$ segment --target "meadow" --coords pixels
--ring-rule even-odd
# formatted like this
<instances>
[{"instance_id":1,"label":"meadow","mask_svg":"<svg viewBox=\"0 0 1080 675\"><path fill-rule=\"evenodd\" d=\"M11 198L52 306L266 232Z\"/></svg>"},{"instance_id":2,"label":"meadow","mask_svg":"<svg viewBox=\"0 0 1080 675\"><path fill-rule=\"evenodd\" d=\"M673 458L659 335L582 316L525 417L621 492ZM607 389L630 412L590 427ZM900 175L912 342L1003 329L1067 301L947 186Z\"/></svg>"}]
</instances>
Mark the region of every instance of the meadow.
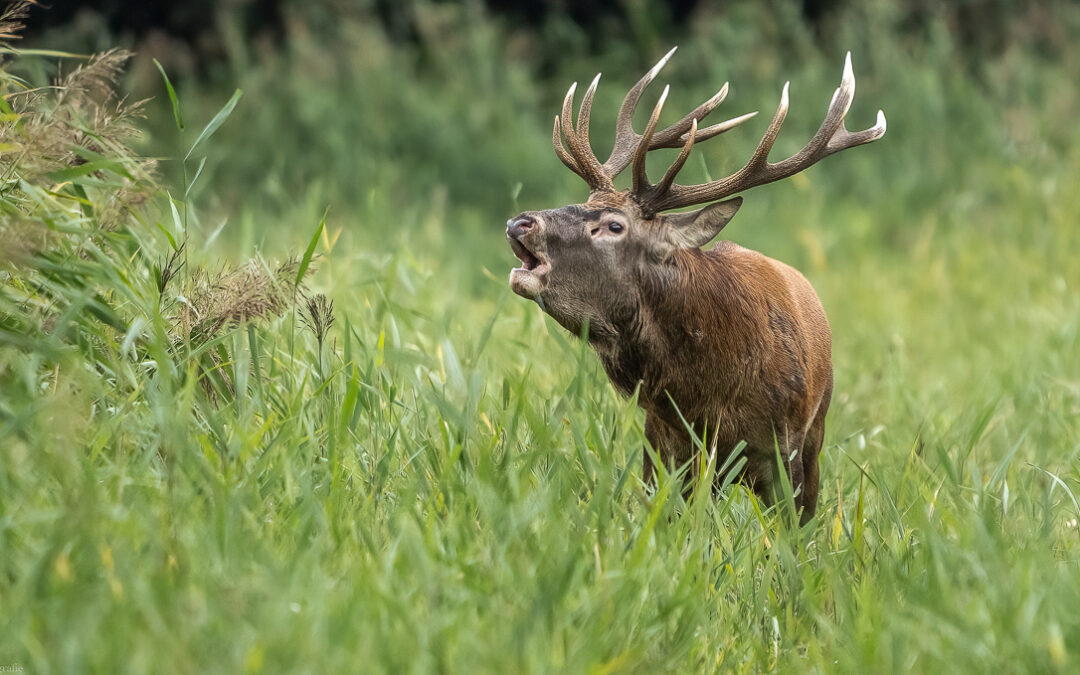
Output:
<instances>
[{"instance_id":1,"label":"meadow","mask_svg":"<svg viewBox=\"0 0 1080 675\"><path fill-rule=\"evenodd\" d=\"M805 28L794 3L741 3L715 14L703 10L682 36L644 11L631 36L599 49L567 22L517 31L472 3L417 5L415 41L403 44L357 15L297 14L278 49L235 44L226 69L204 79L165 79L147 55L129 64L120 52L79 60L15 41L4 27L0 159L0 662L30 673L507 672L1072 672L1080 659L1080 130L1073 121L1080 106L1080 11L1062 2L1048 20L1020 23L993 54L971 50L942 17L912 32L894 3L872 2L836 15L824 39ZM761 118L696 149L683 181L730 172L750 153L789 79L792 110L773 154L794 152L815 130L851 49L858 85L848 127L868 127L881 107L890 121L885 139L832 157L796 178L754 190L722 236L798 267L818 289L833 328L836 386L822 457L819 514L800 529L783 507L767 509L740 485L683 498L672 475L650 488L640 481L643 413L612 389L589 349L509 289L505 220L519 211L581 201L587 190L552 154L549 126L568 84L604 72L594 109L594 142L603 150L621 94L674 42L681 47L659 83L671 82L670 119L732 82L719 116L761 109ZM141 117L130 106L151 88Z\"/></svg>"}]
</instances>

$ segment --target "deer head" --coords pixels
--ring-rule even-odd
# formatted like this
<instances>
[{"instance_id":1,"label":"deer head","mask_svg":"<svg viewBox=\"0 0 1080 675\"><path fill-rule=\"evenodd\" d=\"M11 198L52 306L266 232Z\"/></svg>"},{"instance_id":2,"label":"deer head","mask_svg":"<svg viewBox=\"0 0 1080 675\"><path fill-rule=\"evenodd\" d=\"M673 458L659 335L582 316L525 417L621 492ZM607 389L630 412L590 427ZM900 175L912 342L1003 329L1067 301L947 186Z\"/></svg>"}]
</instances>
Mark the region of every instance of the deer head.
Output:
<instances>
[{"instance_id":1,"label":"deer head","mask_svg":"<svg viewBox=\"0 0 1080 675\"><path fill-rule=\"evenodd\" d=\"M855 81L848 53L840 87L836 90L819 130L799 152L774 164L767 159L788 111L788 87L785 83L778 107L766 132L746 164L732 175L700 185L682 185L674 182L695 144L730 130L757 115L752 112L703 128L698 124L726 98L729 84L725 83L716 94L669 127L656 130L668 88L663 91L642 134L635 133L631 120L642 94L673 54L673 48L627 92L618 113L614 148L602 164L590 148L589 127L592 103L600 75L593 79L581 102L575 124L572 114L576 83L567 92L560 115L555 117L552 142L559 160L586 181L591 191L586 203L549 210L525 212L507 221L507 235L511 248L523 264L511 272L510 283L515 293L535 300L569 331L579 332L587 321L591 340L618 335L625 321L633 321L640 309L641 285L677 272L680 251L695 250L712 240L737 212L742 198L725 199L750 188L791 176L833 153L880 138L886 131L885 115L879 110L876 125L863 131L849 132L843 123L854 94ZM646 153L661 148L681 148L680 154L658 182L652 184L646 173ZM613 179L632 165L632 187L617 191ZM707 204L696 211L664 213L672 209Z\"/></svg>"}]
</instances>

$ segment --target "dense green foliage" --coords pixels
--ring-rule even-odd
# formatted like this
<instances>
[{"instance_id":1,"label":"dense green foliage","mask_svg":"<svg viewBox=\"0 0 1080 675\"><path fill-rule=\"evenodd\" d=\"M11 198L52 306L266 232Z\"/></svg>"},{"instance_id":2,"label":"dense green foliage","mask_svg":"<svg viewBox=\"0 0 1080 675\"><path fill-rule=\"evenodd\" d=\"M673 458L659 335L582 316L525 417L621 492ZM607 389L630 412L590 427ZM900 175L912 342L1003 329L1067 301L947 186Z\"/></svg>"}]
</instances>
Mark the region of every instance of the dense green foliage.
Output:
<instances>
[{"instance_id":1,"label":"dense green foliage","mask_svg":"<svg viewBox=\"0 0 1080 675\"><path fill-rule=\"evenodd\" d=\"M606 72L594 107L595 139L608 138L618 98L675 36L638 33L634 50L618 41L586 60L572 48L544 74L530 57L544 35L506 28L471 5L425 5L420 47L398 45L363 20L295 20L281 51L236 50L231 84L245 90L229 116L215 116L231 93L189 82L179 88L179 132L161 79L145 124L110 92L123 55L109 54L68 73L56 89L23 90L43 62L8 56L0 88L0 660L35 672L905 672L1070 671L1080 658L1080 303L1080 132L1072 118L1080 103L1080 11L1063 6L1047 33L979 61L943 22L913 37L886 3L834 16L828 40L812 37L793 6L743 3L695 18L668 73L671 118L732 80L726 112L772 111L784 80L792 80L792 110L775 153L792 152L816 129L850 47L859 83L848 127L866 127L883 107L891 125L883 141L843 153L791 181L752 191L725 236L800 267L819 290L833 326L837 384L823 456L819 517L802 530L737 487L683 501L667 476L654 493L639 482L642 415L614 393L589 350L508 290L503 221L517 210L578 201L585 191L550 150L550 122L567 82ZM759 120L696 149L684 181L736 168L766 123ZM177 158L156 166L129 149L138 126L151 129L153 154Z\"/></svg>"}]
</instances>

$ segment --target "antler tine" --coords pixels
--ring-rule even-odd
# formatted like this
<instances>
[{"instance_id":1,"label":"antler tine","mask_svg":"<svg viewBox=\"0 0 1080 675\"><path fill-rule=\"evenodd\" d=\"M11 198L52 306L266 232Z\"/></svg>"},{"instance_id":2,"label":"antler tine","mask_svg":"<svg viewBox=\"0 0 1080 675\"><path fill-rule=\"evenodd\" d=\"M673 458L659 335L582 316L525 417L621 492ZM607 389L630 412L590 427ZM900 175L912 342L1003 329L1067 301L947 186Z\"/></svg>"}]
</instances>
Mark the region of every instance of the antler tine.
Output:
<instances>
[{"instance_id":1,"label":"antler tine","mask_svg":"<svg viewBox=\"0 0 1080 675\"><path fill-rule=\"evenodd\" d=\"M588 182L589 178L586 172L586 168L583 163L574 128L572 106L576 92L577 82L574 82L568 90L564 98L561 113L561 128L562 136L565 140L569 151L577 167L577 173Z\"/></svg>"},{"instance_id":2,"label":"antler tine","mask_svg":"<svg viewBox=\"0 0 1080 675\"><path fill-rule=\"evenodd\" d=\"M617 133L616 147L608 161L604 163L603 168L606 174L612 177L621 173L632 160L635 151L642 141L642 136L635 133L630 126L630 121L641 93L638 88L644 89L643 83L647 85L654 74L651 70L627 96L621 109ZM718 92L687 114L677 122L655 133L648 145L649 150L664 148L680 148L685 145L688 131L693 123L699 122L714 111L726 98L730 86L726 82ZM729 130L753 117L757 112L744 115L698 130L697 141L707 140ZM662 66L671 54L670 52L658 66ZM632 101L632 105L628 106L626 101Z\"/></svg>"},{"instance_id":3,"label":"antler tine","mask_svg":"<svg viewBox=\"0 0 1080 675\"><path fill-rule=\"evenodd\" d=\"M556 115L554 119L553 138L553 146L557 156L562 161L564 165L577 174L582 175L576 163L566 149L564 145L560 131L560 116Z\"/></svg>"},{"instance_id":4,"label":"antler tine","mask_svg":"<svg viewBox=\"0 0 1080 675\"><path fill-rule=\"evenodd\" d=\"M589 129L591 118L591 108L594 95L601 77L601 73L598 73L594 78L586 91L579 108L576 129L576 135L584 141L588 148ZM592 154L590 146L590 154Z\"/></svg>"},{"instance_id":5,"label":"antler tine","mask_svg":"<svg viewBox=\"0 0 1080 675\"><path fill-rule=\"evenodd\" d=\"M676 148L684 146L686 133L693 123L702 120L724 101L728 92L729 83L724 83L720 90L710 98L686 115L679 121L656 133L650 145L650 149L665 148Z\"/></svg>"},{"instance_id":6,"label":"antler tine","mask_svg":"<svg viewBox=\"0 0 1080 675\"><path fill-rule=\"evenodd\" d=\"M588 137L589 119L592 101L600 77L598 73L591 83L581 103L576 128L573 120L572 107L577 84L573 83L564 98L561 117L556 117L556 127L553 133L553 144L560 160L585 180L592 190L605 190L613 188L611 180L604 172L589 145ZM569 147L569 153L563 145L563 138Z\"/></svg>"},{"instance_id":7,"label":"antler tine","mask_svg":"<svg viewBox=\"0 0 1080 675\"><path fill-rule=\"evenodd\" d=\"M602 73L597 73L584 95L578 111L578 117L575 130L575 138L580 154L578 161L592 178L586 178L592 190L613 190L614 186L611 177L606 174L591 147L589 136L592 103Z\"/></svg>"},{"instance_id":8,"label":"antler tine","mask_svg":"<svg viewBox=\"0 0 1080 675\"><path fill-rule=\"evenodd\" d=\"M756 186L785 178L805 169L827 156L844 149L875 140L884 135L886 128L884 114L879 110L876 125L861 132L850 133L843 124L854 95L855 83L849 52L846 57L841 85L834 93L824 120L816 133L799 152L777 163L768 163L768 156L782 125L788 109L788 84L785 84L780 103L770 125L746 165L732 175L702 185L684 186L673 184L663 193L655 192L656 199L649 205L653 211L660 211L714 201Z\"/></svg>"},{"instance_id":9,"label":"antler tine","mask_svg":"<svg viewBox=\"0 0 1080 675\"><path fill-rule=\"evenodd\" d=\"M655 194L662 195L668 191L673 183L675 178L686 162L691 152L698 134L697 119L691 120L691 127L687 135L687 139L679 155L673 164L670 166L661 180L654 188Z\"/></svg>"},{"instance_id":10,"label":"antler tine","mask_svg":"<svg viewBox=\"0 0 1080 675\"><path fill-rule=\"evenodd\" d=\"M631 161L642 137L633 131L632 118L642 94L647 86L651 83L671 58L678 47L674 47L666 54L628 91L620 107L616 123L616 134L613 149L608 159L603 165L603 169L606 175L613 177L619 174Z\"/></svg>"},{"instance_id":11,"label":"antler tine","mask_svg":"<svg viewBox=\"0 0 1080 675\"><path fill-rule=\"evenodd\" d=\"M877 113L877 119L874 126L859 132L849 132L843 124L827 145L825 154L829 155L844 149L871 142L880 138L886 133L887 123L883 111L879 109Z\"/></svg>"},{"instance_id":12,"label":"antler tine","mask_svg":"<svg viewBox=\"0 0 1080 675\"><path fill-rule=\"evenodd\" d=\"M574 132L572 114L572 106L576 91L577 82L573 82L565 95L561 110L562 135L569 141L571 141L571 151L573 147L572 143Z\"/></svg>"},{"instance_id":13,"label":"antler tine","mask_svg":"<svg viewBox=\"0 0 1080 675\"><path fill-rule=\"evenodd\" d=\"M666 85L654 108L644 133L634 152L633 159L633 193L641 195L651 187L647 178L646 165L646 158L653 135L662 109L671 87Z\"/></svg>"},{"instance_id":14,"label":"antler tine","mask_svg":"<svg viewBox=\"0 0 1080 675\"><path fill-rule=\"evenodd\" d=\"M785 82L778 107L770 124L747 164L745 168L758 168L768 165L767 158L785 120L789 105L789 90L790 82Z\"/></svg>"},{"instance_id":15,"label":"antler tine","mask_svg":"<svg viewBox=\"0 0 1080 675\"><path fill-rule=\"evenodd\" d=\"M703 129L699 129L697 133L697 137L699 141L707 140L727 131L735 127L756 116L759 112L755 111L710 126ZM684 140L686 135L684 133L680 140Z\"/></svg>"}]
</instances>

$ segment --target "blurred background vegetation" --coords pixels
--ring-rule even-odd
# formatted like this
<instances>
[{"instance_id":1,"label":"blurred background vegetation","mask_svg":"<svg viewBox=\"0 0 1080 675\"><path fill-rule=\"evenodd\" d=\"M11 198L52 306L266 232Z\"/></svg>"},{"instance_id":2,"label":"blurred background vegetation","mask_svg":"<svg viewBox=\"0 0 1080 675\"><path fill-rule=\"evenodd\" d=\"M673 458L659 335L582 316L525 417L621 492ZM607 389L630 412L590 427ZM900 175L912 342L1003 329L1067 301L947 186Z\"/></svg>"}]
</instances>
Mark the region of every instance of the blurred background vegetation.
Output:
<instances>
[{"instance_id":1,"label":"blurred background vegetation","mask_svg":"<svg viewBox=\"0 0 1080 675\"><path fill-rule=\"evenodd\" d=\"M636 672L641 671L1068 672L1080 656L1080 505L1080 124L1080 4L990 0L510 2L199 0L185 3L57 0L31 9L20 42L4 33L0 158L0 658L36 672L334 672L339 671ZM881 107L890 124L883 140L833 157L791 180L754 190L724 236L799 267L819 290L833 326L837 384L822 461L822 499L814 526L796 531L738 490L684 504L670 486L650 495L636 480L643 438L639 410L613 393L590 353L508 290L504 221L520 210L582 201L587 191L551 151L551 123L569 83L604 73L594 108L593 146L606 151L620 97L673 44L680 48L638 113L671 82L670 120L732 82L718 119L759 109L760 117L696 149L681 177L687 182L736 170L753 149L788 79L792 106L774 156L796 151L818 126L850 49L858 84L848 128L868 127ZM175 85L184 124L179 130L156 59ZM76 57L120 46L136 56Z\"/></svg>"},{"instance_id":2,"label":"blurred background vegetation","mask_svg":"<svg viewBox=\"0 0 1080 675\"><path fill-rule=\"evenodd\" d=\"M137 97L154 96L158 108L150 117L152 155L175 156L179 141L168 127L167 103L151 58L160 60L195 117L208 115L236 86L244 90L243 123L227 126L209 163L214 210L241 219L288 213L307 223L329 202L340 217L349 212L348 230L370 228L391 239L416 230L364 216L372 199L412 211L446 212L448 234L482 221L461 213L483 214L494 229L517 207L550 204L582 191L552 156L549 123L568 84L604 72L593 135L601 149L609 140L613 112L626 88L673 44L682 48L664 76L673 88L672 113L694 104L727 80L734 84L725 113L774 109L782 82L793 80L792 116L777 152L797 147L814 128L839 77L844 52L851 49L860 86L849 125L869 124L877 107L887 110L891 130L883 146L828 163L830 175L804 197L835 205L829 190L852 191L890 203L867 233L892 244L911 243L924 220L961 209L976 210L957 220L974 226L983 204L970 204L968 185L999 184L1006 193L1009 167L1038 163L1067 147L1069 111L1076 111L1077 15L1074 3L983 0L941 3L918 0L855 2L692 2L441 2L234 0L227 2L150 3L70 0L35 13L30 25L33 45L86 53L121 45L137 52L125 89ZM738 164L756 139L751 128L702 149L698 162L717 174ZM776 215L763 205L742 217L768 223ZM751 202L784 201L783 186ZM167 176L176 178L176 165L164 165Z\"/></svg>"}]
</instances>

